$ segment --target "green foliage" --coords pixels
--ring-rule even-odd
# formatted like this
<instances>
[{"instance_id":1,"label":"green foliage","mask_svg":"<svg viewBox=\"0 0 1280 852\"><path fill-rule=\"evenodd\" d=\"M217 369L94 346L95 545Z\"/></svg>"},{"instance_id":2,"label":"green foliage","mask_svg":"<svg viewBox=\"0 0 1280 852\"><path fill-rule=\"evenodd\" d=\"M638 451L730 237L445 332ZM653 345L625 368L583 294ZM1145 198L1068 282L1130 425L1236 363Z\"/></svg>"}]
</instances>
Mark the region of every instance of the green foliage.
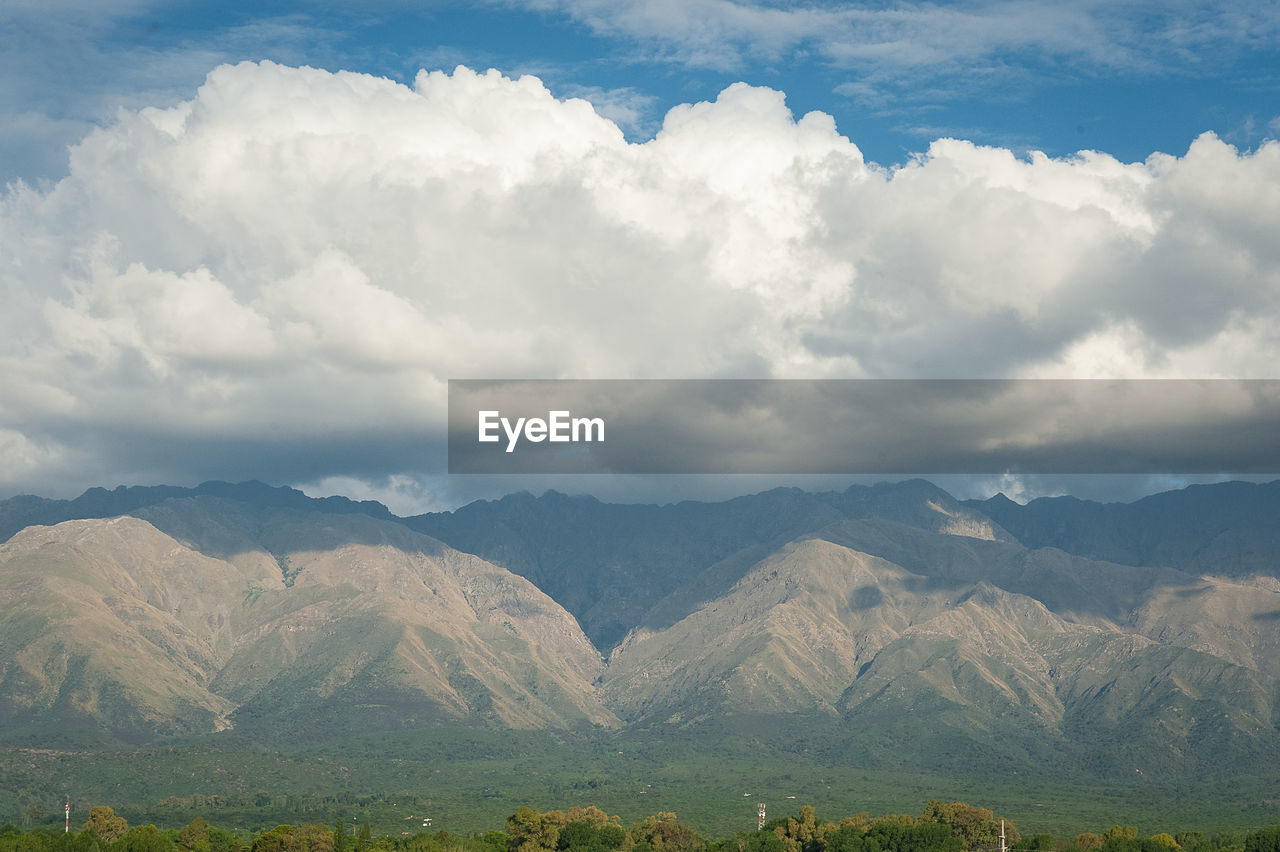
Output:
<instances>
[{"instance_id":1,"label":"green foliage","mask_svg":"<svg viewBox=\"0 0 1280 852\"><path fill-rule=\"evenodd\" d=\"M1244 852L1280 852L1280 826L1270 826L1250 833L1244 838Z\"/></svg>"},{"instance_id":2,"label":"green foliage","mask_svg":"<svg viewBox=\"0 0 1280 852\"><path fill-rule=\"evenodd\" d=\"M299 829L293 825L281 824L255 838L251 847L251 852L309 852L306 846L304 837Z\"/></svg>"},{"instance_id":3,"label":"green foliage","mask_svg":"<svg viewBox=\"0 0 1280 852\"><path fill-rule=\"evenodd\" d=\"M510 852L539 852L558 849L558 843L561 826L558 812L544 814L532 808L522 806L506 820L507 848Z\"/></svg>"},{"instance_id":4,"label":"green foliage","mask_svg":"<svg viewBox=\"0 0 1280 852\"><path fill-rule=\"evenodd\" d=\"M1219 833L1210 838L1199 832L1181 832L1175 836L1164 831L1143 838L1134 826L1114 826L1103 834L1100 852L1244 852L1244 847L1240 844L1236 835L1229 833ZM1261 834L1265 829L1254 834Z\"/></svg>"},{"instance_id":5,"label":"green foliage","mask_svg":"<svg viewBox=\"0 0 1280 852\"><path fill-rule=\"evenodd\" d=\"M774 833L779 835L783 839L785 849L789 852L820 852L821 846L818 835L818 828L815 816L815 809L808 804L802 807L798 818L787 818L784 824L774 829Z\"/></svg>"},{"instance_id":6,"label":"green foliage","mask_svg":"<svg viewBox=\"0 0 1280 852\"><path fill-rule=\"evenodd\" d=\"M589 821L581 819L567 822L560 831L557 843L557 849L569 852L602 852L619 849L627 837L626 832L619 826L611 824L594 825Z\"/></svg>"},{"instance_id":7,"label":"green foliage","mask_svg":"<svg viewBox=\"0 0 1280 852\"><path fill-rule=\"evenodd\" d=\"M149 824L132 828L111 845L112 852L175 852L175 845L158 830L156 826Z\"/></svg>"},{"instance_id":8,"label":"green foliage","mask_svg":"<svg viewBox=\"0 0 1280 852\"><path fill-rule=\"evenodd\" d=\"M820 819L812 806L802 806L797 815L773 818L764 831L744 831L733 837L709 841L671 812L653 813L625 829L620 819L595 806L543 811L521 806L506 819L506 832L492 830L466 837L443 832L376 836L366 819L352 838L343 818L335 816L332 828L318 823L282 823L251 838L242 838L199 817L178 828L159 830L153 823L127 828L127 820L105 805L92 809L84 831L65 835L52 821L26 832L12 823L0 824L0 852L353 852L361 847L368 852L964 852L968 842L983 850L982 833L995 818L990 810L961 803L930 800L921 816L893 815L871 818L864 812L832 822ZM1101 834L1085 832L1069 843L1043 832L1018 840L1012 852L1280 852L1280 825L1257 829L1243 837L1232 833L1158 832L1146 837L1131 825L1116 825ZM110 841L102 836L126 827ZM124 807L131 817L137 809Z\"/></svg>"},{"instance_id":9,"label":"green foliage","mask_svg":"<svg viewBox=\"0 0 1280 852\"><path fill-rule=\"evenodd\" d=\"M557 811L540 812L532 808L522 807L506 819L506 849L510 852L550 852L571 850L575 852L605 852L630 846L630 839L626 831L621 828L620 819L592 806L586 808L572 807L565 812Z\"/></svg>"},{"instance_id":10,"label":"green foliage","mask_svg":"<svg viewBox=\"0 0 1280 852\"><path fill-rule=\"evenodd\" d=\"M637 852L705 852L707 844L692 827L679 821L675 812L660 812L632 826L629 834Z\"/></svg>"},{"instance_id":11,"label":"green foliage","mask_svg":"<svg viewBox=\"0 0 1280 852\"><path fill-rule=\"evenodd\" d=\"M746 836L744 840L738 846L739 852L785 852L785 845L782 839L773 831L763 830Z\"/></svg>"},{"instance_id":12,"label":"green foliage","mask_svg":"<svg viewBox=\"0 0 1280 852\"><path fill-rule=\"evenodd\" d=\"M109 806L93 806L90 811L89 817L84 824L82 830L90 832L101 842L110 843L127 833L128 828L127 822L124 818L116 816L114 809Z\"/></svg>"},{"instance_id":13,"label":"green foliage","mask_svg":"<svg viewBox=\"0 0 1280 852\"><path fill-rule=\"evenodd\" d=\"M960 838L965 849L969 850L986 847L999 847L1002 824L1004 829L1006 844L1012 847L1018 843L1020 836L1016 827L1010 820L997 818L990 809L975 807L963 802L945 803L931 799L921 817L921 821L938 823L948 826L956 836Z\"/></svg>"},{"instance_id":14,"label":"green foliage","mask_svg":"<svg viewBox=\"0 0 1280 852\"><path fill-rule=\"evenodd\" d=\"M1208 852L1211 847L1208 839L1202 832L1196 831L1185 831L1179 832L1175 835L1175 840L1179 847L1185 852Z\"/></svg>"},{"instance_id":15,"label":"green foliage","mask_svg":"<svg viewBox=\"0 0 1280 852\"><path fill-rule=\"evenodd\" d=\"M209 848L210 852L245 852L246 846L239 838L229 831L219 828L210 828L208 834Z\"/></svg>"},{"instance_id":16,"label":"green foliage","mask_svg":"<svg viewBox=\"0 0 1280 852\"><path fill-rule=\"evenodd\" d=\"M192 852L209 852L209 823L202 817L197 817L178 833L176 845L182 849Z\"/></svg>"},{"instance_id":17,"label":"green foliage","mask_svg":"<svg viewBox=\"0 0 1280 852\"><path fill-rule=\"evenodd\" d=\"M865 836L865 828L854 824L840 825L835 831L825 835L825 846L826 852L881 852L878 842L874 839L868 840Z\"/></svg>"},{"instance_id":18,"label":"green foliage","mask_svg":"<svg viewBox=\"0 0 1280 852\"><path fill-rule=\"evenodd\" d=\"M474 838L476 848L476 852L505 852L507 845L507 835L503 832L490 830Z\"/></svg>"},{"instance_id":19,"label":"green foliage","mask_svg":"<svg viewBox=\"0 0 1280 852\"><path fill-rule=\"evenodd\" d=\"M1113 825L1111 828L1107 829L1103 836L1104 842L1119 838L1134 840L1138 839L1138 829L1130 825Z\"/></svg>"},{"instance_id":20,"label":"green foliage","mask_svg":"<svg viewBox=\"0 0 1280 852\"><path fill-rule=\"evenodd\" d=\"M961 852L963 845L962 840L952 832L948 826L940 823L923 823L912 825L891 821L885 821L874 824L863 837L868 840L873 840L882 852Z\"/></svg>"}]
</instances>

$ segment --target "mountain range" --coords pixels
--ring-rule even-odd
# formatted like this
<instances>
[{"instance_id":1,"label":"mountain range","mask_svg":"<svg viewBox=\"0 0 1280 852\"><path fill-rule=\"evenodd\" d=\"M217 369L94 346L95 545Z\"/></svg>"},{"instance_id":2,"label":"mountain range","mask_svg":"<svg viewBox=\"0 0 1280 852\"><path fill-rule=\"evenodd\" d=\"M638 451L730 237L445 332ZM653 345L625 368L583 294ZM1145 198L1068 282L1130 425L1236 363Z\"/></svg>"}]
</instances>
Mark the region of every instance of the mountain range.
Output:
<instances>
[{"instance_id":1,"label":"mountain range","mask_svg":"<svg viewBox=\"0 0 1280 852\"><path fill-rule=\"evenodd\" d=\"M70 502L23 496L0 502L0 743L31 748L153 742L230 731L265 742L319 743L355 733L408 731L441 724L715 743L726 737L759 736L851 765L957 772L1039 770L1090 778L1146 774L1206 778L1275 772L1280 746L1280 483L1197 486L1122 505L1055 499L960 501L928 482L916 480L826 493L781 489L717 503L626 506L552 492L477 502L452 512L399 518L378 503L318 498L257 483L93 489Z\"/></svg>"}]
</instances>

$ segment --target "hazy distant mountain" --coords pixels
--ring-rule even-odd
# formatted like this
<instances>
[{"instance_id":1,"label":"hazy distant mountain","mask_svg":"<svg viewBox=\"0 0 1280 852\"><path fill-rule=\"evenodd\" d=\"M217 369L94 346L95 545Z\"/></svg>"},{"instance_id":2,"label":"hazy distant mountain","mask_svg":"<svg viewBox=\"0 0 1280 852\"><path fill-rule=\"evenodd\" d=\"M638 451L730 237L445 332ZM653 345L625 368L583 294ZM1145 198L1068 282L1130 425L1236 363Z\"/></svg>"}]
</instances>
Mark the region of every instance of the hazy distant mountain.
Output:
<instances>
[{"instance_id":1,"label":"hazy distant mountain","mask_svg":"<svg viewBox=\"0 0 1280 852\"><path fill-rule=\"evenodd\" d=\"M0 541L6 540L22 529L33 524L50 525L73 519L106 518L126 514L174 498L201 496L223 497L256 506L320 511L335 514L359 513L386 520L394 517L385 506L374 501L352 501L344 497L311 498L294 489L283 487L272 487L256 481L235 484L214 481L192 488L169 486L119 486L114 489L90 488L74 500L58 500L26 495L0 500Z\"/></svg>"},{"instance_id":2,"label":"hazy distant mountain","mask_svg":"<svg viewBox=\"0 0 1280 852\"><path fill-rule=\"evenodd\" d=\"M668 506L607 504L590 497L569 497L552 491L539 498L522 492L496 501L479 501L452 512L404 518L404 523L530 579L569 610L597 646L607 651L637 625L668 624L686 614L699 602L713 598L742 576L753 564L793 539L847 518L880 517L898 519L928 530L1009 540L1010 536L980 513L964 507L944 491L921 479L908 482L816 494L794 489L780 489L718 503L684 502Z\"/></svg>"},{"instance_id":3,"label":"hazy distant mountain","mask_svg":"<svg viewBox=\"0 0 1280 852\"><path fill-rule=\"evenodd\" d=\"M1187 571L1222 576L1248 576L1258 574L1280 576L1280 480L1265 484L1238 482L1196 486L1146 497L1132 503L1101 503L1069 497L1041 498L1022 506L1000 495L984 501L966 501L965 505L995 520L1028 547L1055 547L1074 554L1131 565L1163 565Z\"/></svg>"},{"instance_id":4,"label":"hazy distant mountain","mask_svg":"<svg viewBox=\"0 0 1280 852\"><path fill-rule=\"evenodd\" d=\"M475 503L456 512L397 519L380 506L251 484L90 492L73 502L18 498L0 504L8 524L43 513L52 525L25 527L0 548L0 725L8 742L137 740L233 727L249 736L318 741L352 732L410 729L443 722L518 728L624 730L637 737L673 735L712 743L727 735L759 735L862 765L971 771L985 765L1117 777L1136 771L1213 777L1273 765L1280 757L1280 580L1276 576L1278 487L1229 484L1160 495L1126 507L1060 500L1019 507L1001 499L963 504L925 481L822 494L783 489L719 503L616 505L553 493ZM62 520L61 515L113 510L129 517Z\"/></svg>"}]
</instances>

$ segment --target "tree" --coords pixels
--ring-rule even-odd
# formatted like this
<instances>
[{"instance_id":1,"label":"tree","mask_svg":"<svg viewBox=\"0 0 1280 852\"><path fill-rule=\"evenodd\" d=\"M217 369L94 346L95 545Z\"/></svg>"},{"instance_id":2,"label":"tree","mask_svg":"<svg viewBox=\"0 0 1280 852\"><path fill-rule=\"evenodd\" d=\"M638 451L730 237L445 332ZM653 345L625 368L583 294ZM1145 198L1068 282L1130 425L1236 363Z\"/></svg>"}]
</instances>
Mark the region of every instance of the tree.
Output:
<instances>
[{"instance_id":1,"label":"tree","mask_svg":"<svg viewBox=\"0 0 1280 852\"><path fill-rule=\"evenodd\" d=\"M1123 839L1136 840L1138 837L1138 829L1133 826L1129 826L1113 825L1111 828L1107 829L1103 836L1103 842L1114 839Z\"/></svg>"},{"instance_id":2,"label":"tree","mask_svg":"<svg viewBox=\"0 0 1280 852\"><path fill-rule=\"evenodd\" d=\"M245 846L232 832L220 828L210 827L208 834L208 843L210 852L245 852Z\"/></svg>"},{"instance_id":3,"label":"tree","mask_svg":"<svg viewBox=\"0 0 1280 852\"><path fill-rule=\"evenodd\" d=\"M544 813L528 807L521 807L506 819L507 847L510 852L539 852L539 850L554 850L558 848L559 835L564 814L556 811Z\"/></svg>"},{"instance_id":4,"label":"tree","mask_svg":"<svg viewBox=\"0 0 1280 852\"><path fill-rule=\"evenodd\" d=\"M115 848L124 852L173 852L174 848L173 844L161 834L155 825L150 824L135 827L124 834L115 844Z\"/></svg>"},{"instance_id":5,"label":"tree","mask_svg":"<svg viewBox=\"0 0 1280 852\"><path fill-rule=\"evenodd\" d=\"M824 852L879 852L879 847L877 843L868 840L865 836L866 828L865 824L860 825L851 821L843 822L835 829L827 832L824 836Z\"/></svg>"},{"instance_id":6,"label":"tree","mask_svg":"<svg viewBox=\"0 0 1280 852\"><path fill-rule=\"evenodd\" d=\"M1019 842L1020 836L1015 825L1010 821L997 818L990 809L975 807L963 802L944 803L931 799L921 817L921 821L940 823L948 826L968 850L989 847L999 847L1003 822L1006 845L1013 845Z\"/></svg>"},{"instance_id":7,"label":"tree","mask_svg":"<svg viewBox=\"0 0 1280 852\"><path fill-rule=\"evenodd\" d=\"M1280 852L1280 826L1270 826L1250 833L1244 838L1244 852Z\"/></svg>"},{"instance_id":8,"label":"tree","mask_svg":"<svg viewBox=\"0 0 1280 852\"><path fill-rule=\"evenodd\" d=\"M255 838L251 847L251 852L309 852L304 833L294 825L281 824Z\"/></svg>"},{"instance_id":9,"label":"tree","mask_svg":"<svg viewBox=\"0 0 1280 852\"><path fill-rule=\"evenodd\" d=\"M348 852L349 840L345 828L345 823L343 817L338 817L335 822L333 847L335 852Z\"/></svg>"},{"instance_id":10,"label":"tree","mask_svg":"<svg viewBox=\"0 0 1280 852\"><path fill-rule=\"evenodd\" d=\"M177 845L183 849L193 852L209 852L209 823L202 817L197 816L194 820L178 832Z\"/></svg>"},{"instance_id":11,"label":"tree","mask_svg":"<svg viewBox=\"0 0 1280 852\"><path fill-rule=\"evenodd\" d=\"M786 852L818 852L818 828L815 817L815 809L809 805L802 806L799 819L789 818L775 832L783 841Z\"/></svg>"},{"instance_id":12,"label":"tree","mask_svg":"<svg viewBox=\"0 0 1280 852\"><path fill-rule=\"evenodd\" d=\"M356 843L357 852L369 852L372 846L371 826L367 818L361 825L357 832Z\"/></svg>"},{"instance_id":13,"label":"tree","mask_svg":"<svg viewBox=\"0 0 1280 852\"><path fill-rule=\"evenodd\" d=\"M739 844L739 852L785 852L785 846L781 838L774 831L764 830L750 833L743 838Z\"/></svg>"},{"instance_id":14,"label":"tree","mask_svg":"<svg viewBox=\"0 0 1280 852\"><path fill-rule=\"evenodd\" d=\"M103 843L111 843L126 833L128 829L127 821L122 817L116 816L113 809L109 806L93 806L90 811L89 816L81 830L92 832Z\"/></svg>"},{"instance_id":15,"label":"tree","mask_svg":"<svg viewBox=\"0 0 1280 852\"><path fill-rule=\"evenodd\" d=\"M1039 833L1028 838L1024 838L1020 840L1017 846L1017 852L1050 852L1055 848L1056 842L1054 835L1044 833Z\"/></svg>"},{"instance_id":16,"label":"tree","mask_svg":"<svg viewBox=\"0 0 1280 852\"><path fill-rule=\"evenodd\" d=\"M478 852L506 852L507 846L507 835L503 832L494 830L490 830L481 835L476 838L483 846Z\"/></svg>"},{"instance_id":17,"label":"tree","mask_svg":"<svg viewBox=\"0 0 1280 852\"><path fill-rule=\"evenodd\" d=\"M577 820L568 823L560 830L557 841L557 849L562 850L572 850L586 852L594 852L602 847L598 844L597 829L586 820Z\"/></svg>"},{"instance_id":18,"label":"tree","mask_svg":"<svg viewBox=\"0 0 1280 852\"><path fill-rule=\"evenodd\" d=\"M692 827L679 821L675 812L660 812L646 818L630 828L630 836L639 852L705 852L707 845Z\"/></svg>"},{"instance_id":19,"label":"tree","mask_svg":"<svg viewBox=\"0 0 1280 852\"><path fill-rule=\"evenodd\" d=\"M867 832L863 839L870 841L874 840L878 847L886 852L961 852L964 842L944 823L928 822L912 825L894 821L881 821L872 826Z\"/></svg>"},{"instance_id":20,"label":"tree","mask_svg":"<svg viewBox=\"0 0 1280 852\"><path fill-rule=\"evenodd\" d=\"M318 824L305 824L302 828L308 852L334 852L334 833L328 830L327 826Z\"/></svg>"}]
</instances>

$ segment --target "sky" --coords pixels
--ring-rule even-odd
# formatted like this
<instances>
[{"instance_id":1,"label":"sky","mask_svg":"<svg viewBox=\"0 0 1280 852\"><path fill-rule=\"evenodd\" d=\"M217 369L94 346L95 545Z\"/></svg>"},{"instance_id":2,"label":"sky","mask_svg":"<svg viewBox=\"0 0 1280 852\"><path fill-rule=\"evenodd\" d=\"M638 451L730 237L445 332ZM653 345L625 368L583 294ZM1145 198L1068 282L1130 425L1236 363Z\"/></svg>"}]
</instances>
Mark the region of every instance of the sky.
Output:
<instances>
[{"instance_id":1,"label":"sky","mask_svg":"<svg viewBox=\"0 0 1280 852\"><path fill-rule=\"evenodd\" d=\"M1280 342L1280 6L1272 2L1144 2L818 3L727 0L295 3L8 0L0 10L0 493L71 497L88 487L253 479L385 502L400 514L451 507L477 497L552 487L614 499L717 498L781 484L839 488L856 476L451 476L443 471L447 380L482 378L1148 378L1279 379ZM962 496L1057 494L1125 498L1202 479L1173 473L1139 477L999 476L934 478ZM1280 441L1266 428L1255 437L1263 452Z\"/></svg>"}]
</instances>

